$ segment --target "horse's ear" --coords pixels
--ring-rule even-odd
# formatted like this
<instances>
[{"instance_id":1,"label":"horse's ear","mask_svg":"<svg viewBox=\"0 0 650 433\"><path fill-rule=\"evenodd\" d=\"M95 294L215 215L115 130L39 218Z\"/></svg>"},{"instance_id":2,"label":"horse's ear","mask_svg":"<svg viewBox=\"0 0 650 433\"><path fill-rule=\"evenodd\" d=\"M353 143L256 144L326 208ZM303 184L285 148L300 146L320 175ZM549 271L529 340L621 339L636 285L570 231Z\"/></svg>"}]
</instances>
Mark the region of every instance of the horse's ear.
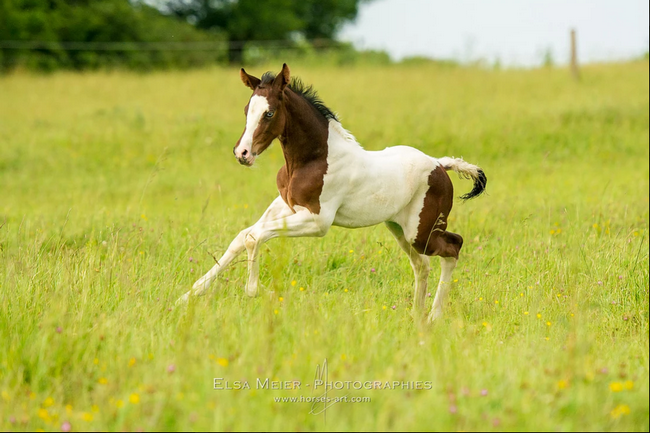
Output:
<instances>
[{"instance_id":1,"label":"horse's ear","mask_svg":"<svg viewBox=\"0 0 650 433\"><path fill-rule=\"evenodd\" d=\"M242 81L245 85L253 90L255 90L259 85L261 81L260 79L246 73L246 72L243 67L242 69L241 67L240 73L240 77Z\"/></svg>"},{"instance_id":2,"label":"horse's ear","mask_svg":"<svg viewBox=\"0 0 650 433\"><path fill-rule=\"evenodd\" d=\"M280 91L283 91L286 86L290 83L290 70L287 64L284 63L281 71L274 80L273 85L274 87L278 87Z\"/></svg>"}]
</instances>

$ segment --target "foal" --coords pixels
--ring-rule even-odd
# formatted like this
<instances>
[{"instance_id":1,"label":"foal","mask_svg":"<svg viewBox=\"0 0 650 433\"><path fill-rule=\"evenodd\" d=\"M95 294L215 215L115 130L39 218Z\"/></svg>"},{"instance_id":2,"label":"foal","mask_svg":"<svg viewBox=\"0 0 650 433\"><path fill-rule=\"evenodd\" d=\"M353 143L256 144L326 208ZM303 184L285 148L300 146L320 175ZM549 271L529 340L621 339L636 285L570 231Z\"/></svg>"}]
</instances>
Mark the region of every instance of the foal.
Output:
<instances>
[{"instance_id":1,"label":"foal","mask_svg":"<svg viewBox=\"0 0 650 433\"><path fill-rule=\"evenodd\" d=\"M285 64L277 77L268 72L259 79L240 70L241 81L254 92L244 110L247 116L245 130L232 151L241 165L252 166L258 156L278 137L284 154L285 164L277 173L277 185L280 195L271 204L256 224L241 231L215 266L194 284L192 289L180 298L178 302L186 302L191 295L200 295L236 256L247 249L249 276L245 292L250 296L257 296L259 280L259 263L257 259L260 246L268 240L279 236L300 237L306 236L323 237L332 225L350 228L364 227L384 223L408 256L415 275L414 310L419 313L424 309L430 256L440 256L442 272L431 312L427 319L431 321L440 316L463 241L460 235L445 231L453 199L453 186L445 170L453 170L475 182L472 191L460 198L467 199L475 197L484 191L487 179L481 169L460 159L446 157L438 159L431 157L412 147L398 146L379 151L365 151L340 124L335 114L323 104L311 87L305 87L300 80L290 80L289 67Z\"/></svg>"}]
</instances>

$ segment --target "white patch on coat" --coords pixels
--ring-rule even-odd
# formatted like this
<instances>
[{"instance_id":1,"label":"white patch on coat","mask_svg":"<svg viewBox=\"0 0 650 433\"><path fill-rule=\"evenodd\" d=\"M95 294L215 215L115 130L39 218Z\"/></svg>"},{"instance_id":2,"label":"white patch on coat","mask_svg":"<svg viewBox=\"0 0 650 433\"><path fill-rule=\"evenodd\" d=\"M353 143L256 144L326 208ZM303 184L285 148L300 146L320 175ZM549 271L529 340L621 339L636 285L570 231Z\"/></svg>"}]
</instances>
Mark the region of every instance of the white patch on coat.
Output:
<instances>
[{"instance_id":1,"label":"white patch on coat","mask_svg":"<svg viewBox=\"0 0 650 433\"><path fill-rule=\"evenodd\" d=\"M252 151L252 143L254 134L259 125L263 115L268 111L270 107L267 98L259 95L254 95L250 100L247 114L246 127L245 131L241 139L239 144L235 150L236 157L241 159L245 149L250 154Z\"/></svg>"},{"instance_id":2,"label":"white patch on coat","mask_svg":"<svg viewBox=\"0 0 650 433\"><path fill-rule=\"evenodd\" d=\"M419 222L419 216L424 204L424 198L429 187L428 182L429 175L438 165L437 160L412 147L404 146L391 147L380 151L365 151L337 121L330 119L328 141L327 172L324 177L323 189L320 197L321 215L333 221L333 225L351 228L371 226L387 221L395 222L402 227L406 239L410 244L416 239Z\"/></svg>"}]
</instances>

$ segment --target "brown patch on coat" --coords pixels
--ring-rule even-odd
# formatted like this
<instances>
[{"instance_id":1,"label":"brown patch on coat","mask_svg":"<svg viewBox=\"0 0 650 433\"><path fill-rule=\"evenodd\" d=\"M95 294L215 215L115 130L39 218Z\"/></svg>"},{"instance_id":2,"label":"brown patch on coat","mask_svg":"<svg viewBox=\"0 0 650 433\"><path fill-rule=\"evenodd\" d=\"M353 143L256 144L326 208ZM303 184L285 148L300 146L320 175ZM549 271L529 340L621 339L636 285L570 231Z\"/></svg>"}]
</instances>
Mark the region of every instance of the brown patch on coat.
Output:
<instances>
[{"instance_id":1,"label":"brown patch on coat","mask_svg":"<svg viewBox=\"0 0 650 433\"><path fill-rule=\"evenodd\" d=\"M286 170L286 166L282 166L278 172L276 178L276 184L282 198L284 202L288 204L291 209L295 211L289 203L287 196L289 181L290 180Z\"/></svg>"},{"instance_id":2,"label":"brown patch on coat","mask_svg":"<svg viewBox=\"0 0 650 433\"><path fill-rule=\"evenodd\" d=\"M327 162L328 148L327 144L328 134L328 121L308 102L287 88L284 93L285 107L287 114L287 124L280 138L285 160L285 164L278 173L277 178L278 189L285 202L292 208L297 205L307 208L312 213L317 214L321 212L320 199L328 166Z\"/></svg>"},{"instance_id":3,"label":"brown patch on coat","mask_svg":"<svg viewBox=\"0 0 650 433\"><path fill-rule=\"evenodd\" d=\"M462 237L456 234L446 231L447 222L453 203L453 185L448 175L443 167L438 166L430 174L428 180L429 188L425 196L424 204L419 216L419 222L417 236L412 245L418 253L433 256L452 257L457 258L463 242Z\"/></svg>"}]
</instances>

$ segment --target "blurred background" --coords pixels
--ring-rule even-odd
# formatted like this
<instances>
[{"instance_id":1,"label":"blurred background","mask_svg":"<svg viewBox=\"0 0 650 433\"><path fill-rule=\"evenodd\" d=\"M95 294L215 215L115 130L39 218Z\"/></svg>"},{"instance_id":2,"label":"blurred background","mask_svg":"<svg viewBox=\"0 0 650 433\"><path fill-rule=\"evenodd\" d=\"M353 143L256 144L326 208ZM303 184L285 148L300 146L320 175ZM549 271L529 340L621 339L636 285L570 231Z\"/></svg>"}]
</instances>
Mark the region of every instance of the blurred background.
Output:
<instances>
[{"instance_id":1,"label":"blurred background","mask_svg":"<svg viewBox=\"0 0 650 433\"><path fill-rule=\"evenodd\" d=\"M490 67L530 67L568 64L571 57L570 29L577 31L576 50L580 62L632 60L648 56L648 2L639 0L529 1L503 0L487 2L463 0L452 3L428 0L190 0L0 0L0 70L5 72L21 68L38 71L103 69L122 68L138 70L199 67L217 64L259 64L280 58L284 60L343 65L359 63L378 64L433 61L452 64L477 64Z\"/></svg>"},{"instance_id":2,"label":"blurred background","mask_svg":"<svg viewBox=\"0 0 650 433\"><path fill-rule=\"evenodd\" d=\"M648 244L650 222L648 0L452 0L0 0L0 349L0 431L649 431ZM215 282L210 294L182 309L174 302L222 256L239 230L254 223L277 195L276 172L284 162L282 145L271 146L251 170L240 167L231 153L245 125L244 107L252 92L241 83L237 69L244 64L252 75L279 69L283 62L315 90L368 151L406 144L433 156L459 156L483 168L489 180L486 197L454 205L449 228L466 239L443 320L426 329L411 315L413 274L406 257L383 226L350 231L333 227L324 239L275 239L260 250L261 296L253 301L242 292L248 277L246 256L240 256ZM355 396L372 397L371 404L337 405L325 416L314 416L309 405L277 403L275 397L310 396L311 389L215 391L212 378L310 381L325 358L332 380L433 381L433 390L365 390ZM467 192L471 183L452 175L456 196ZM429 295L433 295L440 266L433 260Z\"/></svg>"}]
</instances>

